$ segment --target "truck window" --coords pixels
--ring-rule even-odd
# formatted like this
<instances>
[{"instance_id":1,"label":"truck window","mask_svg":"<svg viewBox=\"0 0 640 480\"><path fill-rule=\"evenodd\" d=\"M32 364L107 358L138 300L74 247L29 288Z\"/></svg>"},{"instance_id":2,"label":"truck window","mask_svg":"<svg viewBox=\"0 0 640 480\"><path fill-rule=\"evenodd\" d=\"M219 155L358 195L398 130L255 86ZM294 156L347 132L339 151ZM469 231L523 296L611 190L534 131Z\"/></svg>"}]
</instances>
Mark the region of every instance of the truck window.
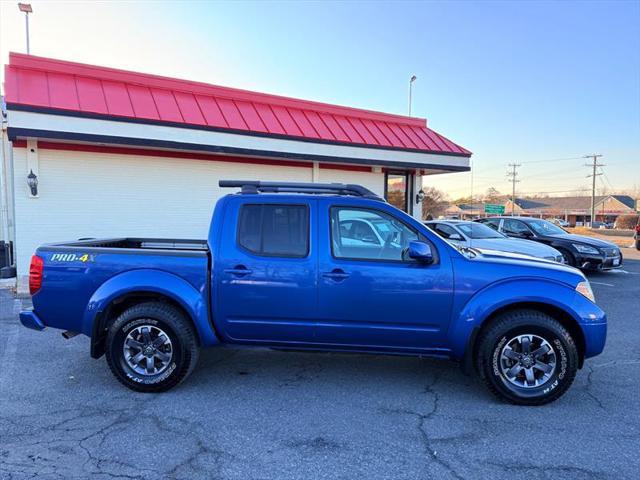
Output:
<instances>
[{"instance_id":1,"label":"truck window","mask_svg":"<svg viewBox=\"0 0 640 480\"><path fill-rule=\"evenodd\" d=\"M274 204L246 204L241 206L238 223L237 242L240 247L255 254L265 256L298 257L306 257L309 250L309 214L308 207L304 205Z\"/></svg>"},{"instance_id":2,"label":"truck window","mask_svg":"<svg viewBox=\"0 0 640 480\"><path fill-rule=\"evenodd\" d=\"M408 245L410 241L420 239L418 233L390 215L375 210L343 207L332 207L330 216L332 253L335 258L372 260L382 260L403 261L403 251ZM347 224L351 228L346 228Z\"/></svg>"}]
</instances>

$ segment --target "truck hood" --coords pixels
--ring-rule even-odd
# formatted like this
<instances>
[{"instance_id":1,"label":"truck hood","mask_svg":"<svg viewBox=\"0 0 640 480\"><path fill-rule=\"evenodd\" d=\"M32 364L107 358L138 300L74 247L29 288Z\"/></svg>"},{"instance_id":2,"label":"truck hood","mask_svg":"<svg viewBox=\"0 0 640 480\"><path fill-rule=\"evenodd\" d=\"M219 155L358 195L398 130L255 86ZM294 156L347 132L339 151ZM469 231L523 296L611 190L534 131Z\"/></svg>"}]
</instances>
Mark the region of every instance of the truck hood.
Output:
<instances>
[{"instance_id":1,"label":"truck hood","mask_svg":"<svg viewBox=\"0 0 640 480\"><path fill-rule=\"evenodd\" d=\"M508 259L532 262L551 263L557 263L545 259L541 257L531 255L523 253L511 252L506 251L502 250L494 250L485 248L481 248L474 246L473 248L477 250L481 253L481 256L488 259L492 258L499 259Z\"/></svg>"},{"instance_id":2,"label":"truck hood","mask_svg":"<svg viewBox=\"0 0 640 480\"><path fill-rule=\"evenodd\" d=\"M540 258L557 257L561 255L560 252L553 248L544 244L535 242L528 240L509 238L492 238L490 239L478 239L470 241L470 246L482 250L486 250L508 252L528 255Z\"/></svg>"},{"instance_id":3,"label":"truck hood","mask_svg":"<svg viewBox=\"0 0 640 480\"><path fill-rule=\"evenodd\" d=\"M484 249L475 249L479 254L475 256L462 253L469 261L498 265L508 268L512 268L519 274L527 271L530 273L534 272L538 275L548 278L554 278L554 272L564 279L571 278L571 281L565 283L576 284L587 279L581 271L568 265L524 254Z\"/></svg>"}]
</instances>

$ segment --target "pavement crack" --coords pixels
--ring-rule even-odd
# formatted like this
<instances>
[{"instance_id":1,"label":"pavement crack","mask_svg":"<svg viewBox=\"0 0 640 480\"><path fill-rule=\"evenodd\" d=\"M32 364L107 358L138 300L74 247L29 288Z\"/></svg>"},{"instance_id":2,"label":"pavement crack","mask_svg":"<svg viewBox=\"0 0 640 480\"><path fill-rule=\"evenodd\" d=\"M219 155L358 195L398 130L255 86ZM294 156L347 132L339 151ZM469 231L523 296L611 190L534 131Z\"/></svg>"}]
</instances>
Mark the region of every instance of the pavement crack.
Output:
<instances>
[{"instance_id":1,"label":"pavement crack","mask_svg":"<svg viewBox=\"0 0 640 480\"><path fill-rule=\"evenodd\" d=\"M417 426L423 446L429 458L447 472L454 478L458 480L464 480L464 477L456 471L450 462L438 455L437 451L433 445L433 441L427 432L426 424L437 415L440 403L440 395L435 388L440 379L440 375L437 375L432 382L426 385L422 392L423 395L432 397L432 405L430 411L423 413L408 409L382 409L382 413L392 413L411 416L417 419Z\"/></svg>"},{"instance_id":2,"label":"pavement crack","mask_svg":"<svg viewBox=\"0 0 640 480\"><path fill-rule=\"evenodd\" d=\"M587 383L585 389L585 391L590 398L594 400L600 409L606 410L605 406L598 396L593 393L591 389L593 385L592 381L592 377L595 371L595 370L591 365L587 365L589 372L587 376Z\"/></svg>"},{"instance_id":3,"label":"pavement crack","mask_svg":"<svg viewBox=\"0 0 640 480\"><path fill-rule=\"evenodd\" d=\"M533 472L543 473L546 477L550 475L552 477L559 474L569 474L585 480L589 479L596 480L607 478L606 474L596 471L569 465L537 465L517 464L493 461L483 461L482 464L497 468L509 473L524 473L528 475Z\"/></svg>"}]
</instances>

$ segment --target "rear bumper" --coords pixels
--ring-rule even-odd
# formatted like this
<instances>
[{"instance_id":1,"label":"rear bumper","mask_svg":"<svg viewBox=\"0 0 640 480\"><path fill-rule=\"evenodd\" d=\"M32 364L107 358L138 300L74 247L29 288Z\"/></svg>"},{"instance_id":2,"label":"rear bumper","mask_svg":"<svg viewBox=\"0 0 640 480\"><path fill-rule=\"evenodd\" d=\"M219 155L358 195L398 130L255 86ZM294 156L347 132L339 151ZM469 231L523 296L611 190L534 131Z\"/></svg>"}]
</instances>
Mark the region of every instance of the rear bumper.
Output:
<instances>
[{"instance_id":1,"label":"rear bumper","mask_svg":"<svg viewBox=\"0 0 640 480\"><path fill-rule=\"evenodd\" d=\"M20 313L19 318L20 316L20 323L27 328L40 331L44 329L45 325L39 317L35 313L33 310L28 310Z\"/></svg>"}]
</instances>

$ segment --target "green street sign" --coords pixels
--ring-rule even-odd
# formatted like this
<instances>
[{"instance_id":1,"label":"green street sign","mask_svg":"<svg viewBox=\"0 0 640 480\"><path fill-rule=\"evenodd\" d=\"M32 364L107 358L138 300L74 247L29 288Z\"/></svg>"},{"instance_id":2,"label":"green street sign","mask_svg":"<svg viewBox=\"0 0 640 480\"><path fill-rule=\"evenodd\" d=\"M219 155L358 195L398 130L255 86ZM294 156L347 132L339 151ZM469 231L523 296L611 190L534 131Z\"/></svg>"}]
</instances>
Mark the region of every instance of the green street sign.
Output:
<instances>
[{"instance_id":1,"label":"green street sign","mask_svg":"<svg viewBox=\"0 0 640 480\"><path fill-rule=\"evenodd\" d=\"M503 215L505 211L505 209L504 205L494 204L485 204L484 207L484 211L486 214L490 214Z\"/></svg>"}]
</instances>

